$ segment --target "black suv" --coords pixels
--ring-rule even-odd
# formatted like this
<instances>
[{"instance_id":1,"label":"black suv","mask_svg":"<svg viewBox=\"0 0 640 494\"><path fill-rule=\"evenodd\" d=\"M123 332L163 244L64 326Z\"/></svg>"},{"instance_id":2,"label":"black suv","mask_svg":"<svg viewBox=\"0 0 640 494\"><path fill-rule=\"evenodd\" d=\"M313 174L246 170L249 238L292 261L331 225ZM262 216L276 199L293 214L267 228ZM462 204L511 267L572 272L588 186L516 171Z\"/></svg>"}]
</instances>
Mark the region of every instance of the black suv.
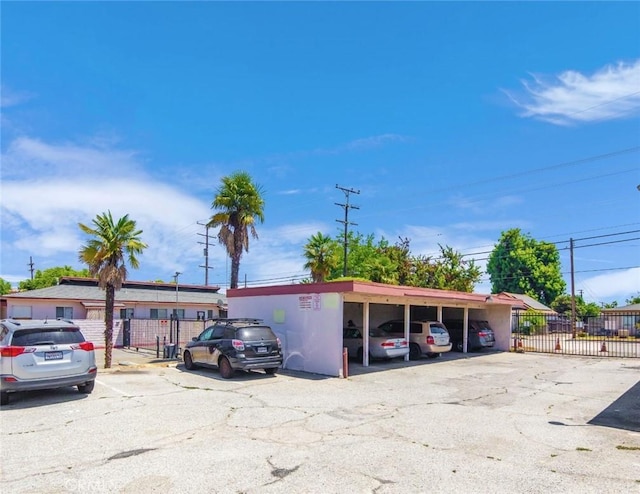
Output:
<instances>
[{"instance_id":1,"label":"black suv","mask_svg":"<svg viewBox=\"0 0 640 494\"><path fill-rule=\"evenodd\" d=\"M477 320L468 320L468 345L467 352L493 347L495 343L495 337L492 329L487 321ZM454 349L461 352L464 352L463 333L463 320L445 320L444 322L449 332Z\"/></svg>"},{"instance_id":2,"label":"black suv","mask_svg":"<svg viewBox=\"0 0 640 494\"><path fill-rule=\"evenodd\" d=\"M268 374L274 374L282 364L283 359L280 339L274 333L270 327L266 325L259 319L216 319L211 326L207 327L201 334L186 345L183 354L184 366L189 370L202 366L219 368L221 377L228 379L232 377L235 370L244 370L263 369Z\"/></svg>"}]
</instances>

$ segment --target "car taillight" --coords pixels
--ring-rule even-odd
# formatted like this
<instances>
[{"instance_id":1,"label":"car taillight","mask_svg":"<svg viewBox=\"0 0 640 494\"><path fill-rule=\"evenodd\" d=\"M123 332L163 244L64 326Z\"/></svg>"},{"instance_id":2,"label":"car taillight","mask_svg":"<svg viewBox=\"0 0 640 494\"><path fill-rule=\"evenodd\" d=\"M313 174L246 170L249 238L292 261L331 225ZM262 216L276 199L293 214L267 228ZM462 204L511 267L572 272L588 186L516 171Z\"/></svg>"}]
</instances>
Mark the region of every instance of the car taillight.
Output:
<instances>
[{"instance_id":1,"label":"car taillight","mask_svg":"<svg viewBox=\"0 0 640 494\"><path fill-rule=\"evenodd\" d=\"M433 336L428 336L426 340L427 344L435 344L435 340L434 340Z\"/></svg>"},{"instance_id":2,"label":"car taillight","mask_svg":"<svg viewBox=\"0 0 640 494\"><path fill-rule=\"evenodd\" d=\"M408 342L406 340L402 340L400 343L401 348L402 347L404 347L408 346Z\"/></svg>"},{"instance_id":3,"label":"car taillight","mask_svg":"<svg viewBox=\"0 0 640 494\"><path fill-rule=\"evenodd\" d=\"M234 348L239 351L243 351L245 350L245 346L243 342L244 341L233 339L231 343Z\"/></svg>"},{"instance_id":4,"label":"car taillight","mask_svg":"<svg viewBox=\"0 0 640 494\"><path fill-rule=\"evenodd\" d=\"M29 347L15 346L8 346L0 348L0 356L12 358L25 353L34 353L36 349L32 347L28 348Z\"/></svg>"},{"instance_id":5,"label":"car taillight","mask_svg":"<svg viewBox=\"0 0 640 494\"><path fill-rule=\"evenodd\" d=\"M277 344L279 349L282 347L280 338L278 337L275 339L277 340Z\"/></svg>"},{"instance_id":6,"label":"car taillight","mask_svg":"<svg viewBox=\"0 0 640 494\"><path fill-rule=\"evenodd\" d=\"M487 337L488 335L487 333L483 331L479 331L478 334L479 337Z\"/></svg>"},{"instance_id":7,"label":"car taillight","mask_svg":"<svg viewBox=\"0 0 640 494\"><path fill-rule=\"evenodd\" d=\"M390 341L386 341L381 343L381 347L395 347L395 343Z\"/></svg>"},{"instance_id":8,"label":"car taillight","mask_svg":"<svg viewBox=\"0 0 640 494\"><path fill-rule=\"evenodd\" d=\"M92 342L88 342L86 341L79 344L70 345L72 349L76 350L80 349L86 351L92 351L94 350L94 346Z\"/></svg>"}]
</instances>

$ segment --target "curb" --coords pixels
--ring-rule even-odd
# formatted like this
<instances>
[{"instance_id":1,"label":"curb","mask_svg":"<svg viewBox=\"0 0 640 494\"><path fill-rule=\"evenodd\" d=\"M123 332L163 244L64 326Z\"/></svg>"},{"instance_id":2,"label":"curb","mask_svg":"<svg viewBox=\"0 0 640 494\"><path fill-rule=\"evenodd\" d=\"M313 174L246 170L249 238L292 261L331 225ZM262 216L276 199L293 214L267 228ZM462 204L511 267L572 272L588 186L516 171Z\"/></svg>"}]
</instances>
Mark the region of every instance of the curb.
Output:
<instances>
[{"instance_id":1,"label":"curb","mask_svg":"<svg viewBox=\"0 0 640 494\"><path fill-rule=\"evenodd\" d=\"M104 363L98 366L98 373L108 373L129 370L153 367L175 367L181 362L175 359L170 360L162 359L148 362L138 362L124 361L112 362L112 366L109 368L104 368Z\"/></svg>"}]
</instances>

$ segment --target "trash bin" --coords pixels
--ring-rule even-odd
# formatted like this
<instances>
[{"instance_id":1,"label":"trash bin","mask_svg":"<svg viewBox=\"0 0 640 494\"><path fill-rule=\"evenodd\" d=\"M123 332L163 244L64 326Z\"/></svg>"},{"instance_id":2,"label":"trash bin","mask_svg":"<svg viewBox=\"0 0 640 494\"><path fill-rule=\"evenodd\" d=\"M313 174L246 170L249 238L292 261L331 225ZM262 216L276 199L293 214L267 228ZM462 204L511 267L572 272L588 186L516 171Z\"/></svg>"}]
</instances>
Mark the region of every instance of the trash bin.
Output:
<instances>
[{"instance_id":1,"label":"trash bin","mask_svg":"<svg viewBox=\"0 0 640 494\"><path fill-rule=\"evenodd\" d=\"M163 358L167 359L171 359L176 358L176 344L165 344Z\"/></svg>"}]
</instances>

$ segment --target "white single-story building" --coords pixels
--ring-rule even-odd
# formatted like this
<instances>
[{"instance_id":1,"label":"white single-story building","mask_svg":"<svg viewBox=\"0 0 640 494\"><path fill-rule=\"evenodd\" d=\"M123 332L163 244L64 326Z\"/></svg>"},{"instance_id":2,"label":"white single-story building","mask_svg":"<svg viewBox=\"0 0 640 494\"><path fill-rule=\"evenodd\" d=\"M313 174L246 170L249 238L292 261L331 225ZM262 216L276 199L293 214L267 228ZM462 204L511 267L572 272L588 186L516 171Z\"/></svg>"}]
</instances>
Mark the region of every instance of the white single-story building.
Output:
<instances>
[{"instance_id":1,"label":"white single-story building","mask_svg":"<svg viewBox=\"0 0 640 494\"><path fill-rule=\"evenodd\" d=\"M408 320L426 319L441 321L447 318L464 320L465 347L467 338L467 324L469 319L480 319L488 321L495 333L495 350L509 351L511 343L511 309L516 300L498 295L491 295L391 285L361 281L352 280L331 282L232 289L227 291L228 313L230 318L250 317L261 319L270 326L282 341L284 357L283 368L339 377L345 375L343 364L343 329L349 319L362 328L365 335L369 334L369 329L391 319L404 318L406 337L409 333ZM364 342L363 364L368 366L368 335Z\"/></svg>"},{"instance_id":2,"label":"white single-story building","mask_svg":"<svg viewBox=\"0 0 640 494\"><path fill-rule=\"evenodd\" d=\"M182 319L205 320L226 315L226 297L219 293L220 286L178 285L169 283L125 281L121 289L115 292L114 319L148 319L165 320L176 314ZM58 284L49 287L7 294L0 297L0 318L29 319L62 318L78 320L91 319L105 320L105 291L98 286L98 280L94 278L63 277L58 280Z\"/></svg>"}]
</instances>

